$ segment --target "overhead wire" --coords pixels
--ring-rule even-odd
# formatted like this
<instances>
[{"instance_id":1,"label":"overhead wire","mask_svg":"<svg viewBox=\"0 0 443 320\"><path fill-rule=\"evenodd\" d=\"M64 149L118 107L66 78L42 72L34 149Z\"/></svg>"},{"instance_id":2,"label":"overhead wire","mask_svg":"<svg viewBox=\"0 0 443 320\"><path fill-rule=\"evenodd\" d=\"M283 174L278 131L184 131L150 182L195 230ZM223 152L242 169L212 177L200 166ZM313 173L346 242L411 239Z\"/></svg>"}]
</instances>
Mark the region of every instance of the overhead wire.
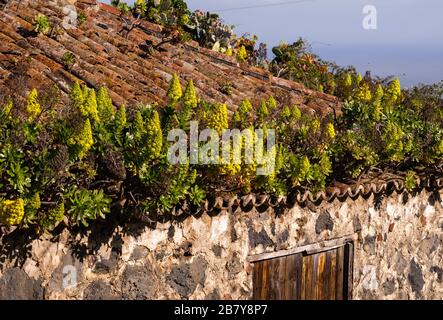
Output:
<instances>
[{"instance_id":1,"label":"overhead wire","mask_svg":"<svg viewBox=\"0 0 443 320\"><path fill-rule=\"evenodd\" d=\"M222 12L235 11L253 9L263 8L272 7L285 6L298 4L310 2L314 2L316 0L293 0L291 1L285 1L276 3L272 3L259 5L254 5L238 7L226 8L215 10L212 11L216 12Z\"/></svg>"}]
</instances>

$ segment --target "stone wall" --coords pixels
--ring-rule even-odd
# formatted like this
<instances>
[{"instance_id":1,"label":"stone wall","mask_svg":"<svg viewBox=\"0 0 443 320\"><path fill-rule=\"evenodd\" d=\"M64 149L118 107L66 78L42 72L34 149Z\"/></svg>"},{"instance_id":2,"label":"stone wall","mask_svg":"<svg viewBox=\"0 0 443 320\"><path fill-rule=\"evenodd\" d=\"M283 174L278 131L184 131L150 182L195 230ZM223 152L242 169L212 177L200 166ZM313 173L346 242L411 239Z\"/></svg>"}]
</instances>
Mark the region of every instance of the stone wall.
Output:
<instances>
[{"instance_id":1,"label":"stone wall","mask_svg":"<svg viewBox=\"0 0 443 320\"><path fill-rule=\"evenodd\" d=\"M349 235L357 235L354 256L354 299L443 299L443 204L439 193L424 191L417 194L398 194L332 201L289 208L267 209L223 211L211 215L191 216L181 221L158 223L152 228L133 225L122 227L96 226L86 234L60 231L54 240L42 238L29 241L21 234L3 237L1 245L0 274L0 299L16 298L43 299L251 299L253 265L246 260L250 255L287 249Z\"/></svg>"}]
</instances>

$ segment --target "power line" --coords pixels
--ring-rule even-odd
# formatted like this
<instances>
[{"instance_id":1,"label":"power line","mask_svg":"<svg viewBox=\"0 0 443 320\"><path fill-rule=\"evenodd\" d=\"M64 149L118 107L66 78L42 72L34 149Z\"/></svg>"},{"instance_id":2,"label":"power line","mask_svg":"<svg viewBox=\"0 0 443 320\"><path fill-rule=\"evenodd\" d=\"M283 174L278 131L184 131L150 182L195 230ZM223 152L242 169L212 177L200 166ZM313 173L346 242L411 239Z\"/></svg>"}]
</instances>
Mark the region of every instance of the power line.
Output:
<instances>
[{"instance_id":1,"label":"power line","mask_svg":"<svg viewBox=\"0 0 443 320\"><path fill-rule=\"evenodd\" d=\"M281 6L298 4L308 2L313 2L316 0L295 0L291 1L288 1L270 4L257 5L249 6L237 7L214 10L214 12L223 12L234 11L252 9L262 8L273 7Z\"/></svg>"}]
</instances>

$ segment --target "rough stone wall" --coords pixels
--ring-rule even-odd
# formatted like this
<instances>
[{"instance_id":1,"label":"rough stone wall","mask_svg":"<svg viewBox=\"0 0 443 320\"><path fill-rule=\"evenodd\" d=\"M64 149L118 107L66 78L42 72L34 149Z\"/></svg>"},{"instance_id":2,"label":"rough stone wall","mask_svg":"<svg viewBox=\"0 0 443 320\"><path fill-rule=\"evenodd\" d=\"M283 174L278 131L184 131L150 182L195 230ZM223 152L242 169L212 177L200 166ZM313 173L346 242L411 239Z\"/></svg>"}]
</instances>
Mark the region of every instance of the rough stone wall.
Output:
<instances>
[{"instance_id":1,"label":"rough stone wall","mask_svg":"<svg viewBox=\"0 0 443 320\"><path fill-rule=\"evenodd\" d=\"M113 228L99 228L85 235L74 235L64 229L55 240L34 240L28 244L22 239L3 239L0 263L0 299L20 298L37 299L250 299L252 295L252 265L247 260L248 255L293 248L303 245L354 234L358 235L354 255L354 299L443 299L443 204L438 192L423 191L415 195L395 193L389 196L373 196L352 200L325 202L318 206L312 204L279 210L278 214L271 208L261 213L254 209L248 213L223 211L213 216L190 217L180 222L157 224L155 228L132 226Z\"/></svg>"}]
</instances>

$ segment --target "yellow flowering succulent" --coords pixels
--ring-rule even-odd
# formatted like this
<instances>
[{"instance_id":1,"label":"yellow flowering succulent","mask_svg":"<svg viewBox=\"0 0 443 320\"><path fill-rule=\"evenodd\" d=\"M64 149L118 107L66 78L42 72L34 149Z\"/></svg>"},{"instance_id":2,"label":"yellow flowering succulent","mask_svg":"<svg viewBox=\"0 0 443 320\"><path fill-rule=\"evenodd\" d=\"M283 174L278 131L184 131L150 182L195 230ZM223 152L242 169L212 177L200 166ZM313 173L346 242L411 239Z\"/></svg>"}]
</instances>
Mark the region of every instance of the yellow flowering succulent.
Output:
<instances>
[{"instance_id":1,"label":"yellow flowering succulent","mask_svg":"<svg viewBox=\"0 0 443 320\"><path fill-rule=\"evenodd\" d=\"M149 160L153 160L160 157L163 144L163 137L162 132L159 115L158 115L157 111L153 111L151 116L149 120L147 120L146 127L147 139L148 145L147 147Z\"/></svg>"},{"instance_id":2,"label":"yellow flowering succulent","mask_svg":"<svg viewBox=\"0 0 443 320\"><path fill-rule=\"evenodd\" d=\"M99 116L98 111L96 94L94 89L90 89L92 90L89 90L83 105L82 112L83 115L89 117L96 122L100 121L99 120Z\"/></svg>"},{"instance_id":3,"label":"yellow flowering succulent","mask_svg":"<svg viewBox=\"0 0 443 320\"><path fill-rule=\"evenodd\" d=\"M25 210L24 207L24 199L18 199L16 200L4 200L0 202L0 221L3 225L12 226L20 224L23 219Z\"/></svg>"},{"instance_id":4,"label":"yellow flowering succulent","mask_svg":"<svg viewBox=\"0 0 443 320\"><path fill-rule=\"evenodd\" d=\"M277 102L273 96L272 95L268 97L267 103L268 107L270 110L274 110L277 106Z\"/></svg>"},{"instance_id":5,"label":"yellow flowering succulent","mask_svg":"<svg viewBox=\"0 0 443 320\"><path fill-rule=\"evenodd\" d=\"M351 74L349 73L348 72L345 76L343 83L343 85L347 88L348 88L352 87L352 83L353 83Z\"/></svg>"},{"instance_id":6,"label":"yellow flowering succulent","mask_svg":"<svg viewBox=\"0 0 443 320\"><path fill-rule=\"evenodd\" d=\"M195 87L193 81L194 80L190 80L187 85L183 98L183 102L184 108L189 110L193 109L197 107L198 101L196 96Z\"/></svg>"},{"instance_id":7,"label":"yellow flowering succulent","mask_svg":"<svg viewBox=\"0 0 443 320\"><path fill-rule=\"evenodd\" d=\"M401 86L400 82L398 78L396 78L389 84L385 91L384 97L384 101L387 105L391 106L396 103L399 99L401 95Z\"/></svg>"},{"instance_id":8,"label":"yellow flowering succulent","mask_svg":"<svg viewBox=\"0 0 443 320\"><path fill-rule=\"evenodd\" d=\"M27 98L26 109L26 111L28 115L30 120L32 120L36 118L41 112L41 106L38 101L38 93L36 89L32 89L29 94Z\"/></svg>"},{"instance_id":9,"label":"yellow flowering succulent","mask_svg":"<svg viewBox=\"0 0 443 320\"><path fill-rule=\"evenodd\" d=\"M240 62L244 62L246 61L248 56L245 46L242 45L238 50L237 53L237 61Z\"/></svg>"},{"instance_id":10,"label":"yellow flowering succulent","mask_svg":"<svg viewBox=\"0 0 443 320\"><path fill-rule=\"evenodd\" d=\"M314 119L313 119L310 125L310 127L313 133L317 133L319 130L321 126L320 120L316 118Z\"/></svg>"},{"instance_id":11,"label":"yellow flowering succulent","mask_svg":"<svg viewBox=\"0 0 443 320\"><path fill-rule=\"evenodd\" d=\"M167 94L172 103L177 103L181 98L183 94L179 78L178 78L177 74L174 73L172 78L170 84Z\"/></svg>"},{"instance_id":12,"label":"yellow flowering succulent","mask_svg":"<svg viewBox=\"0 0 443 320\"><path fill-rule=\"evenodd\" d=\"M77 155L79 159L83 159L94 143L92 132L91 124L89 120L90 119L86 119L82 127L74 136L69 139L69 144L77 148Z\"/></svg>"},{"instance_id":13,"label":"yellow flowering succulent","mask_svg":"<svg viewBox=\"0 0 443 320\"><path fill-rule=\"evenodd\" d=\"M252 109L253 108L251 103L248 99L244 99L241 103L240 105L235 112L232 118L236 125L238 125L242 123L248 116Z\"/></svg>"},{"instance_id":14,"label":"yellow flowering succulent","mask_svg":"<svg viewBox=\"0 0 443 320\"><path fill-rule=\"evenodd\" d=\"M215 109L205 113L204 116L205 121L208 127L214 129L220 134L222 134L224 130L228 129L229 125L228 120L227 104L216 104Z\"/></svg>"},{"instance_id":15,"label":"yellow flowering succulent","mask_svg":"<svg viewBox=\"0 0 443 320\"><path fill-rule=\"evenodd\" d=\"M354 94L354 98L357 102L366 103L370 102L372 99L372 94L369 85L365 82L361 82L356 90Z\"/></svg>"},{"instance_id":16,"label":"yellow flowering succulent","mask_svg":"<svg viewBox=\"0 0 443 320\"><path fill-rule=\"evenodd\" d=\"M107 89L103 87L101 87L98 91L96 101L97 110L98 114L98 118L104 122L106 124L110 122L114 116L115 114L115 110Z\"/></svg>"},{"instance_id":17,"label":"yellow flowering succulent","mask_svg":"<svg viewBox=\"0 0 443 320\"><path fill-rule=\"evenodd\" d=\"M328 123L326 126L326 133L328 138L332 140L335 139L336 135L335 129L333 124L332 123Z\"/></svg>"}]
</instances>

